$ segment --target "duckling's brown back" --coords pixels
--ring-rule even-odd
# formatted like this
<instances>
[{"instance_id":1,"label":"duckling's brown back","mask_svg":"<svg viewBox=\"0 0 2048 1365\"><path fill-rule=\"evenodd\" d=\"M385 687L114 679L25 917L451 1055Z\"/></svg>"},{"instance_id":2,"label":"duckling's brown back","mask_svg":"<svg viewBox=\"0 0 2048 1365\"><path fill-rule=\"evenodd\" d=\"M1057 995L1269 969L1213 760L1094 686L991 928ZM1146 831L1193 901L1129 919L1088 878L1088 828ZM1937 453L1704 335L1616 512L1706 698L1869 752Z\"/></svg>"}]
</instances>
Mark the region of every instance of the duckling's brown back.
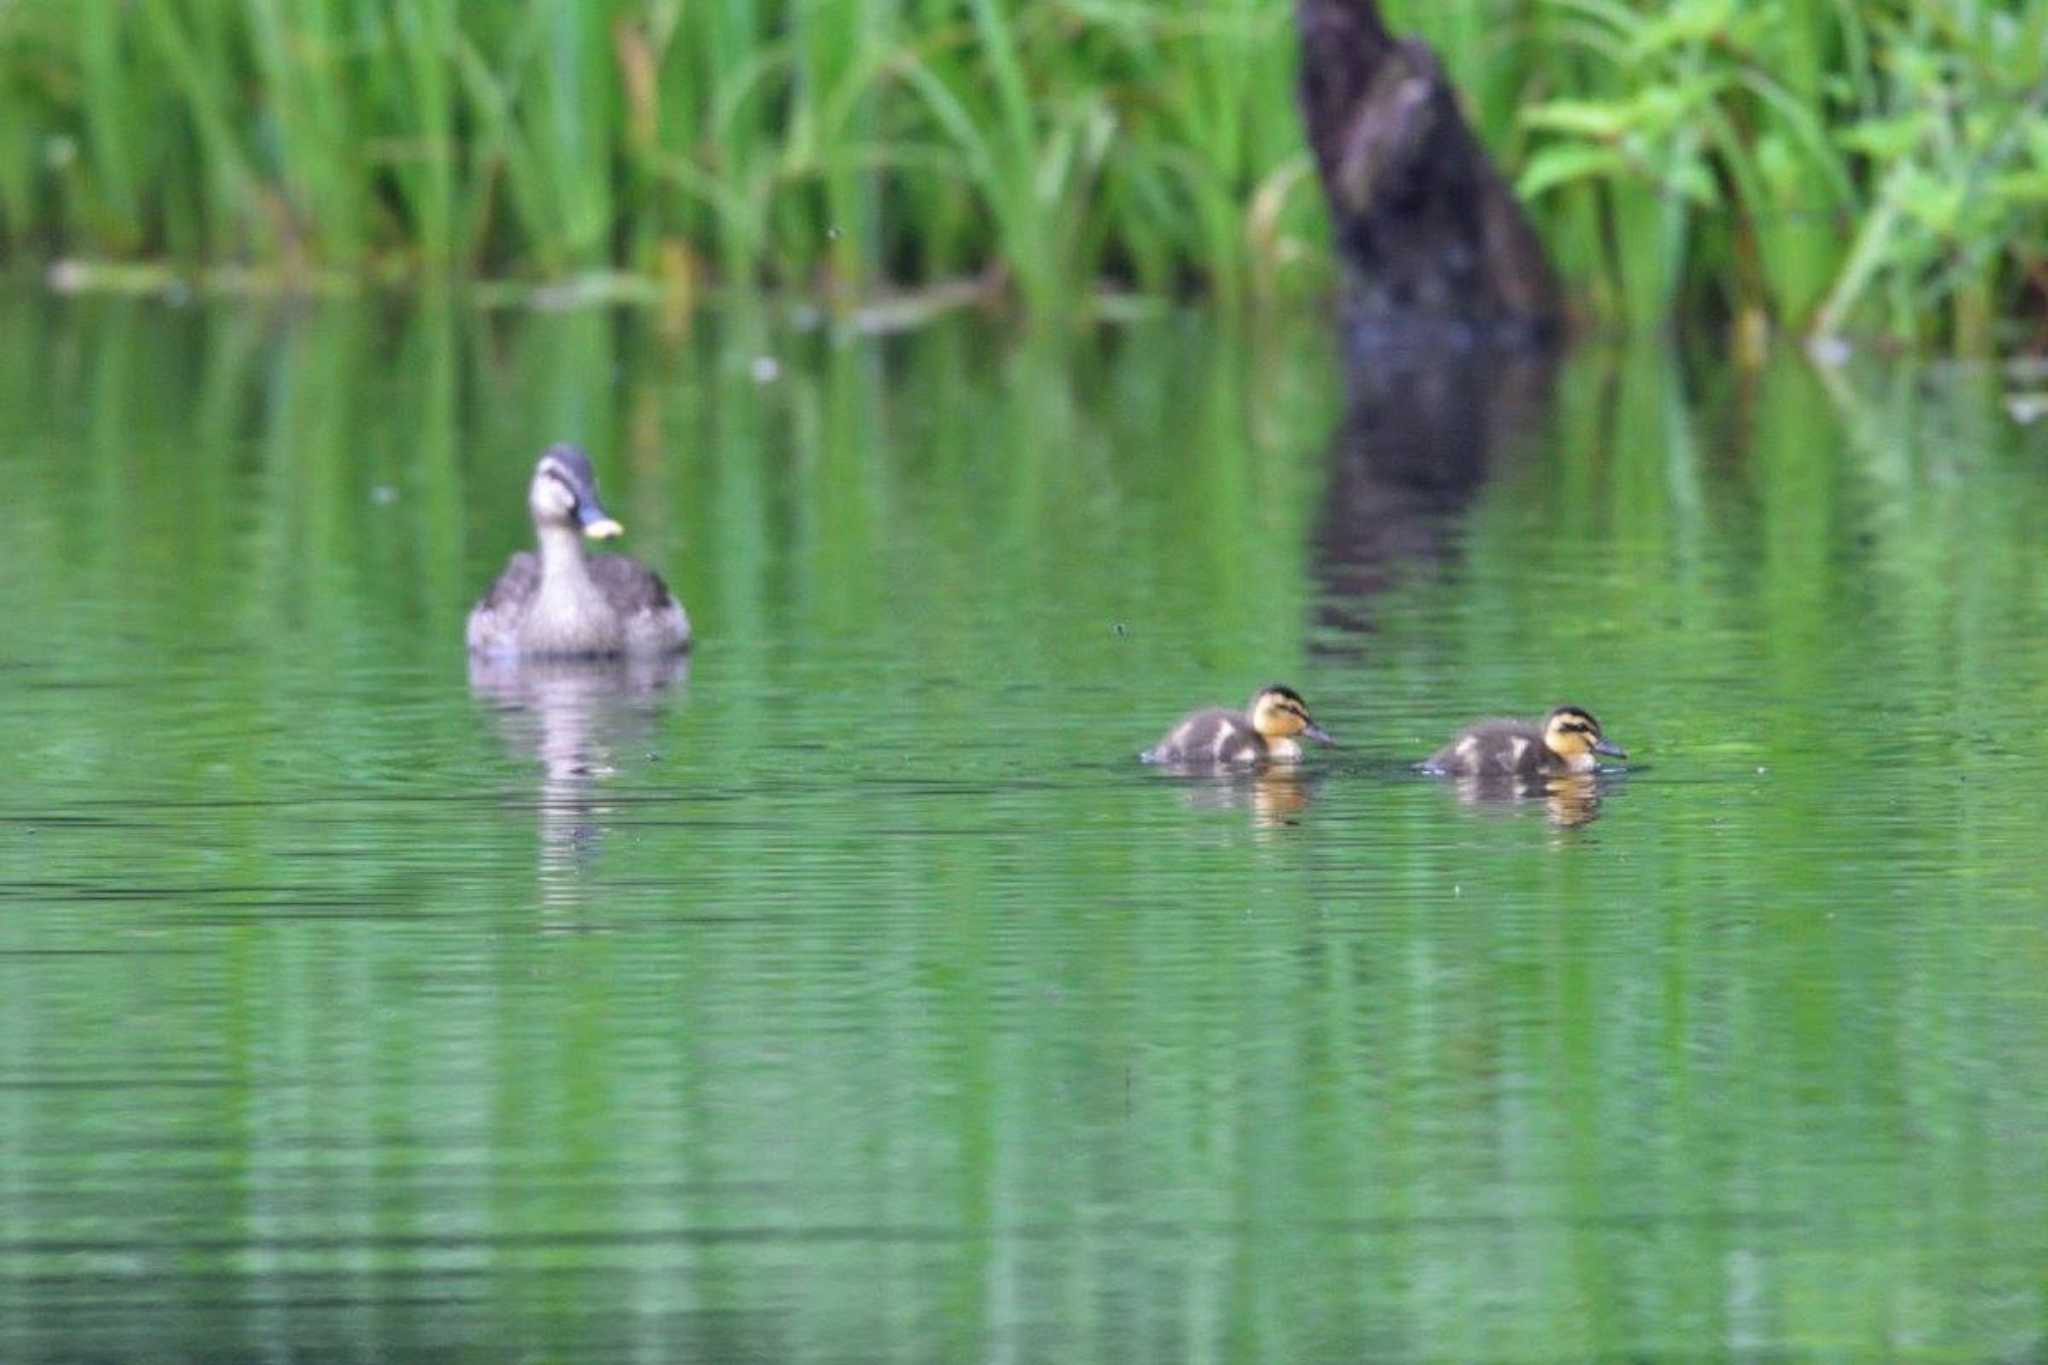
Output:
<instances>
[{"instance_id":1,"label":"duckling's brown back","mask_svg":"<svg viewBox=\"0 0 2048 1365\"><path fill-rule=\"evenodd\" d=\"M1194 713L1184 719L1156 745L1141 755L1145 762L1172 764L1231 764L1255 760L1266 753L1266 743L1251 727L1245 716L1222 707Z\"/></svg>"},{"instance_id":2,"label":"duckling's brown back","mask_svg":"<svg viewBox=\"0 0 2048 1365\"><path fill-rule=\"evenodd\" d=\"M1441 772L1462 775L1536 775L1550 770L1555 764L1539 730L1525 722L1509 719L1483 721L1466 729L1431 756L1426 766Z\"/></svg>"}]
</instances>

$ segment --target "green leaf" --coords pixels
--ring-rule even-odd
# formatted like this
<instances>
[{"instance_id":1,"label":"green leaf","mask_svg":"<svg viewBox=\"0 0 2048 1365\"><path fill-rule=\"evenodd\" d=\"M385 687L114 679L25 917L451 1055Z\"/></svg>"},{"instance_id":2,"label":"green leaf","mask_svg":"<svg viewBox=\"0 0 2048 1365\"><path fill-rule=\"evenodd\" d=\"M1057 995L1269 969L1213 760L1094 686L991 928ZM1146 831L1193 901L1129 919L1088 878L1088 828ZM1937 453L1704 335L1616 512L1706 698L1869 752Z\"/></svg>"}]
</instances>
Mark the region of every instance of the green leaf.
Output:
<instances>
[{"instance_id":1,"label":"green leaf","mask_svg":"<svg viewBox=\"0 0 2048 1365\"><path fill-rule=\"evenodd\" d=\"M1622 174L1628 170L1627 160L1619 151L1607 145L1588 143L1553 143L1543 147L1530 157L1516 181L1515 192L1522 200L1532 200L1549 190L1578 180Z\"/></svg>"},{"instance_id":2,"label":"green leaf","mask_svg":"<svg viewBox=\"0 0 2048 1365\"><path fill-rule=\"evenodd\" d=\"M1630 111L1627 105L1608 102L1562 99L1543 102L1522 112L1521 122L1530 129L1576 134L1597 139L1611 139L1620 136L1630 126Z\"/></svg>"},{"instance_id":3,"label":"green leaf","mask_svg":"<svg viewBox=\"0 0 2048 1365\"><path fill-rule=\"evenodd\" d=\"M1906 216L1936 236L1946 236L1952 233L1960 220L1968 190L1965 185L1945 177L1936 177L1917 167L1911 167L1902 181L1901 204Z\"/></svg>"},{"instance_id":4,"label":"green leaf","mask_svg":"<svg viewBox=\"0 0 2048 1365\"><path fill-rule=\"evenodd\" d=\"M1879 161L1891 161L1909 156L1924 143L1934 126L1935 115L1922 109L1903 114L1864 120L1836 134L1836 143L1850 150L1862 152Z\"/></svg>"},{"instance_id":5,"label":"green leaf","mask_svg":"<svg viewBox=\"0 0 2048 1365\"><path fill-rule=\"evenodd\" d=\"M1719 188L1704 159L1699 157L1688 157L1669 167L1662 182L1687 200L1705 207L1717 206L1720 200Z\"/></svg>"},{"instance_id":6,"label":"green leaf","mask_svg":"<svg viewBox=\"0 0 2048 1365\"><path fill-rule=\"evenodd\" d=\"M2009 205L2048 204L2048 169L2003 174L1993 179L1990 188L1997 198Z\"/></svg>"},{"instance_id":7,"label":"green leaf","mask_svg":"<svg viewBox=\"0 0 2048 1365\"><path fill-rule=\"evenodd\" d=\"M1637 30L1631 44L1634 58L1648 60L1663 52L1714 37L1727 29L1736 16L1736 0L1680 0L1662 15Z\"/></svg>"}]
</instances>

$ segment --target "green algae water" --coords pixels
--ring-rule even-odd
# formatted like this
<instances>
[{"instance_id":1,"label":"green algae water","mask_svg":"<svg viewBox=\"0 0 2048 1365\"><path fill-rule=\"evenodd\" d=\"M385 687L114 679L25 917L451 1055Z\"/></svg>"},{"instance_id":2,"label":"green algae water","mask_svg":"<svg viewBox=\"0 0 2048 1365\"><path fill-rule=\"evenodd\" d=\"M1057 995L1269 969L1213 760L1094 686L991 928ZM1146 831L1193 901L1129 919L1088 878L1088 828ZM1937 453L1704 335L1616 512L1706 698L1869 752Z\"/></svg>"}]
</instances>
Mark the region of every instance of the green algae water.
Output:
<instances>
[{"instance_id":1,"label":"green algae water","mask_svg":"<svg viewBox=\"0 0 2048 1365\"><path fill-rule=\"evenodd\" d=\"M667 338L639 315L189 308L0 302L0 478L7 490L0 619L0 1361L1253 1361L1886 1358L2037 1360L2048 1348L2048 865L2039 854L2048 740L2048 427L2014 424L1988 372L1773 364L1753 375L1645 347L1455 376L1386 363L1345 382L1321 321L1233 330L1184 314L1050 343L959 320L897 339L815 334L735 313ZM522 487L539 448L563 438L592 450L609 504L690 609L699 647L675 666L470 668L462 616L527 530ZM1629 771L1571 789L1495 798L1408 771L1462 721L1584 704L1633 755ZM1188 780L1134 762L1179 714L1289 681L1343 743L1294 773Z\"/></svg>"}]
</instances>

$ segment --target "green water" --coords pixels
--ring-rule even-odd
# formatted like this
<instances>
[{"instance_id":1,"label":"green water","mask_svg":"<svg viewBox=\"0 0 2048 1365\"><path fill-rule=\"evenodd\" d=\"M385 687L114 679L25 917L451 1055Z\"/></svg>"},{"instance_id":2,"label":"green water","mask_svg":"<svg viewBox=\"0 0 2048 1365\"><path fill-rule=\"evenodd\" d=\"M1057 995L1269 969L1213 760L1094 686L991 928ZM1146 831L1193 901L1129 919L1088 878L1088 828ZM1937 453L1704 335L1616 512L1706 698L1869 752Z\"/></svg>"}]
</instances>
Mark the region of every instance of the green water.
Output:
<instances>
[{"instance_id":1,"label":"green water","mask_svg":"<svg viewBox=\"0 0 2048 1365\"><path fill-rule=\"evenodd\" d=\"M12 300L0 328L0 620L0 1360L1287 1361L1782 1357L2038 1360L2048 1349L2048 868L2041 857L2048 676L2048 427L2012 425L1983 373L1855 367L1826 379L1789 355L1753 377L1652 348L1577 353L1556 375L1380 376L1351 409L1318 320L1229 335L1191 316L1071 343L1034 343L964 320L898 340L830 339L739 315L666 339L636 316L183 309ZM700 645L687 670L469 676L459 640L466 607L526 535L521 486L538 448L566 436L593 450L610 505L690 608ZM1465 718L1585 704L1635 760L1587 792L1485 801L1405 770ZM1297 778L1179 781L1131 760L1188 707L1240 700L1271 678L1292 682L1344 743Z\"/></svg>"}]
</instances>

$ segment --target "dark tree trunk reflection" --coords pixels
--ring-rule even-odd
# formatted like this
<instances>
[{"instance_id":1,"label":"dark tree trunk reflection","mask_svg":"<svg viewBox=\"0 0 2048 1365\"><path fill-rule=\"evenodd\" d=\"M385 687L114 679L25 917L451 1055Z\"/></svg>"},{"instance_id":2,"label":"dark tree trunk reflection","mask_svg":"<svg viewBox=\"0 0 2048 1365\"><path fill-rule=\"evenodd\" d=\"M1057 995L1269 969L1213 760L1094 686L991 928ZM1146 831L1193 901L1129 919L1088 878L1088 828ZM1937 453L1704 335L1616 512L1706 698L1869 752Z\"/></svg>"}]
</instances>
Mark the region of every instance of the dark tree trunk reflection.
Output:
<instances>
[{"instance_id":1,"label":"dark tree trunk reflection","mask_svg":"<svg viewBox=\"0 0 2048 1365\"><path fill-rule=\"evenodd\" d=\"M1321 516L1314 532L1314 563L1320 589L1322 626L1351 636L1371 629L1368 601L1399 576L1442 561L1455 553L1458 515L1486 481L1512 460L1546 426L1556 357L1546 348L1418 348L1401 350L1377 347L1350 357L1346 413L1331 440ZM1322 651L1344 653L1356 647L1324 634Z\"/></svg>"}]
</instances>

